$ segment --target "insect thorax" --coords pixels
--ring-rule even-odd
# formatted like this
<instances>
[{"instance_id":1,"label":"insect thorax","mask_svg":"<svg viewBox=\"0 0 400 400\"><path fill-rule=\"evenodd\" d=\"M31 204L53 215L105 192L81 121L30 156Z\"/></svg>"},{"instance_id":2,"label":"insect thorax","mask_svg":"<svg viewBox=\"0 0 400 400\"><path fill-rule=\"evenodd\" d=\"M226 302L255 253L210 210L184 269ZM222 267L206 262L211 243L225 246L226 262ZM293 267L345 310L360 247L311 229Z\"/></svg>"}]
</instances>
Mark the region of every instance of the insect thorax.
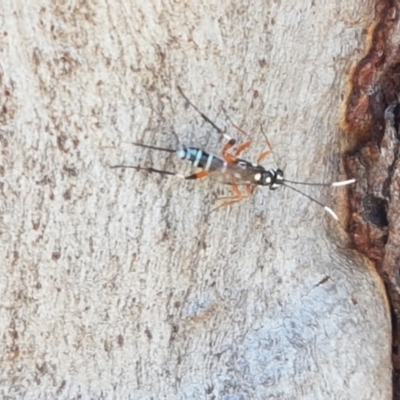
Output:
<instances>
[{"instance_id":1,"label":"insect thorax","mask_svg":"<svg viewBox=\"0 0 400 400\"><path fill-rule=\"evenodd\" d=\"M269 186L270 190L275 190L279 188L282 184L284 180L284 175L282 170L278 169L271 169L267 170L265 169L261 171L254 174L254 180L257 185L265 186Z\"/></svg>"}]
</instances>

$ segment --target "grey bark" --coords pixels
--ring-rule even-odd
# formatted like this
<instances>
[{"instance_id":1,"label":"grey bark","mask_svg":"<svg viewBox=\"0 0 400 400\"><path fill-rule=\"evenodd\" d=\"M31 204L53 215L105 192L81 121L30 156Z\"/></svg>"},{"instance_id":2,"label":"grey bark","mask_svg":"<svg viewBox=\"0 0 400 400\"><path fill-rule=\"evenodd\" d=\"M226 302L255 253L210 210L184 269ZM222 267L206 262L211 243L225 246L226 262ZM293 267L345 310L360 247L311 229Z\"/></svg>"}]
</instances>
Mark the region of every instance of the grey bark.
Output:
<instances>
[{"instance_id":1,"label":"grey bark","mask_svg":"<svg viewBox=\"0 0 400 400\"><path fill-rule=\"evenodd\" d=\"M223 106L235 124L247 132L254 144L244 157L255 160L264 147L262 126L274 148L265 166L279 165L291 180L324 181L341 178L339 119L347 74L365 44L364 28L372 22L374 2L253 1L247 4L176 2L95 2L5 1L0 5L1 37L1 238L1 397L15 398L250 399L389 399L391 395L390 320L383 288L373 269L349 250L344 231L317 206L293 192L258 190L251 198L210 214L218 197L231 195L229 188L211 180L189 182L126 170L111 170L109 165L125 162L188 172L188 166L170 156L133 147L131 140L173 148L181 144L199 146L219 154L222 144L219 137L193 110L187 108L175 87L179 84L198 107L242 142L247 139L234 129L222 112ZM305 191L332 206L345 222L345 189L334 192L306 187Z\"/></svg>"}]
</instances>

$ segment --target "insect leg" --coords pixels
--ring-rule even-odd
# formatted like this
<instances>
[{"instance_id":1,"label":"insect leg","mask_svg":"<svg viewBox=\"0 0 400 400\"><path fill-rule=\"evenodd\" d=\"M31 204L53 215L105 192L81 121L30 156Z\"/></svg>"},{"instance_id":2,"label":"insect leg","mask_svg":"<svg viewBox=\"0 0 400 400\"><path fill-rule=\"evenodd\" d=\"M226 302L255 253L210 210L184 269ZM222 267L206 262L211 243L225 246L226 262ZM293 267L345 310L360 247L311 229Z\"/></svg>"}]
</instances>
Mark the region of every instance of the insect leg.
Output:
<instances>
[{"instance_id":1,"label":"insect leg","mask_svg":"<svg viewBox=\"0 0 400 400\"><path fill-rule=\"evenodd\" d=\"M201 171L200 171L191 175L184 177L184 179L189 180L201 179L204 178L209 175L209 171L203 170Z\"/></svg>"},{"instance_id":2,"label":"insect leg","mask_svg":"<svg viewBox=\"0 0 400 400\"><path fill-rule=\"evenodd\" d=\"M227 112L223 106L222 109L227 119L234 128L238 131L246 136L248 136L248 134L241 128L235 124L229 116Z\"/></svg>"},{"instance_id":3,"label":"insect leg","mask_svg":"<svg viewBox=\"0 0 400 400\"><path fill-rule=\"evenodd\" d=\"M269 156L269 155L272 151L272 147L268 139L261 126L261 130L266 142L268 148L269 149L261 153L257 159L257 163L259 163L267 157ZM248 139L248 141L239 146L235 154L235 156L237 156L245 150L251 145L252 141ZM231 124L236 130L245 135L248 136L248 134L241 128L232 122L231 118L227 114L225 109L223 109L224 112L227 118Z\"/></svg>"},{"instance_id":4,"label":"insect leg","mask_svg":"<svg viewBox=\"0 0 400 400\"><path fill-rule=\"evenodd\" d=\"M235 156L239 156L243 151L250 147L250 146L252 142L250 139L239 146L238 147L234 154Z\"/></svg>"},{"instance_id":5,"label":"insect leg","mask_svg":"<svg viewBox=\"0 0 400 400\"><path fill-rule=\"evenodd\" d=\"M261 161L262 161L270 155L271 151L269 150L264 152L263 152L259 155L257 159L257 163L261 163Z\"/></svg>"},{"instance_id":6,"label":"insect leg","mask_svg":"<svg viewBox=\"0 0 400 400\"><path fill-rule=\"evenodd\" d=\"M245 196L242 194L237 184L233 183L231 185L234 193L234 197L229 197L219 198L219 200L227 200L211 211L214 211L222 207L225 207L231 205L240 201L248 197L247 195Z\"/></svg>"},{"instance_id":7,"label":"insect leg","mask_svg":"<svg viewBox=\"0 0 400 400\"><path fill-rule=\"evenodd\" d=\"M243 151L250 147L250 146L252 142L251 140L247 140L247 141L240 145L237 149L234 154L234 158L240 155ZM246 136L248 136L248 134L242 129L239 126L235 125L229 116L224 108L222 107L223 112L224 112L226 117L232 126L238 131ZM230 146L226 145L224 148L225 153L236 143L234 143Z\"/></svg>"},{"instance_id":8,"label":"insect leg","mask_svg":"<svg viewBox=\"0 0 400 400\"><path fill-rule=\"evenodd\" d=\"M236 140L231 138L225 145L222 150L222 155L225 161L226 161L229 163L234 163L236 159L235 155L229 153L229 150L236 144Z\"/></svg>"},{"instance_id":9,"label":"insect leg","mask_svg":"<svg viewBox=\"0 0 400 400\"><path fill-rule=\"evenodd\" d=\"M250 185L246 185L246 189L248 196L251 196L252 195L254 190L254 186Z\"/></svg>"},{"instance_id":10,"label":"insect leg","mask_svg":"<svg viewBox=\"0 0 400 400\"><path fill-rule=\"evenodd\" d=\"M252 142L253 141L249 140L239 146L233 154L228 153L229 149L233 146L229 142L225 145L223 149L222 154L225 160L229 163L234 163L239 155L248 148L249 148Z\"/></svg>"},{"instance_id":11,"label":"insect leg","mask_svg":"<svg viewBox=\"0 0 400 400\"><path fill-rule=\"evenodd\" d=\"M266 135L263 130L262 125L261 127L261 131L265 139L266 143L268 147L268 150L265 151L260 154L257 159L257 163L259 163L266 158L267 158L272 151L272 147Z\"/></svg>"}]
</instances>

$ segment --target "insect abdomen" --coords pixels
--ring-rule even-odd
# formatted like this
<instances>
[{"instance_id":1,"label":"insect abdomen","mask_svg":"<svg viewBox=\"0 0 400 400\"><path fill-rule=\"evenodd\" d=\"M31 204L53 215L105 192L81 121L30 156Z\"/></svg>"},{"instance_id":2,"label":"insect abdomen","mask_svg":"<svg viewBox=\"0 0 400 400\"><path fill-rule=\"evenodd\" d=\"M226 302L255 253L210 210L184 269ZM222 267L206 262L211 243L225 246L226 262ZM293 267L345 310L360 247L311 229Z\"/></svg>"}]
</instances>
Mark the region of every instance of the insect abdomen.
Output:
<instances>
[{"instance_id":1,"label":"insect abdomen","mask_svg":"<svg viewBox=\"0 0 400 400\"><path fill-rule=\"evenodd\" d=\"M189 161L195 168L200 168L206 171L212 171L220 169L224 166L224 161L218 157L203 150L196 148L183 148L177 151L177 155L182 159Z\"/></svg>"}]
</instances>

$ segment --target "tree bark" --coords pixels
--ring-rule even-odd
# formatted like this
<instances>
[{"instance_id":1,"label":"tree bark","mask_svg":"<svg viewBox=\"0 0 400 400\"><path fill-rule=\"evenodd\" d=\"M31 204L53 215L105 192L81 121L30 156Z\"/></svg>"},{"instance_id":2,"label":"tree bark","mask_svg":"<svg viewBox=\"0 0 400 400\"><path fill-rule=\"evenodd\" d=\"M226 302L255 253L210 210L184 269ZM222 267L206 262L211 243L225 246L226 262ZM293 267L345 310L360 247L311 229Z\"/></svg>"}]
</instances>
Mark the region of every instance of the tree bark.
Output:
<instances>
[{"instance_id":1,"label":"tree bark","mask_svg":"<svg viewBox=\"0 0 400 400\"><path fill-rule=\"evenodd\" d=\"M5 398L255 399L391 399L390 316L382 283L369 263L348 248L346 225L346 190L304 187L304 191L333 208L342 222L336 223L316 204L290 190L257 190L251 198L210 213L220 197L232 195L229 187L209 179L191 182L132 170L111 170L110 165L125 163L189 173L191 167L171 155L135 147L130 141L172 148L188 144L220 154L224 140L181 98L176 85L209 117L242 143L250 137L253 146L242 157L254 161L265 148L264 130L274 150L264 165L281 167L289 180L315 182L344 179L340 156L347 143L338 130L347 74L362 54L366 28L373 22L374 1L258 1L247 4L178 2L50 2L3 1L1 9L1 203L2 265L0 321L2 330L0 394ZM247 135L234 129L222 109Z\"/></svg>"}]
</instances>

